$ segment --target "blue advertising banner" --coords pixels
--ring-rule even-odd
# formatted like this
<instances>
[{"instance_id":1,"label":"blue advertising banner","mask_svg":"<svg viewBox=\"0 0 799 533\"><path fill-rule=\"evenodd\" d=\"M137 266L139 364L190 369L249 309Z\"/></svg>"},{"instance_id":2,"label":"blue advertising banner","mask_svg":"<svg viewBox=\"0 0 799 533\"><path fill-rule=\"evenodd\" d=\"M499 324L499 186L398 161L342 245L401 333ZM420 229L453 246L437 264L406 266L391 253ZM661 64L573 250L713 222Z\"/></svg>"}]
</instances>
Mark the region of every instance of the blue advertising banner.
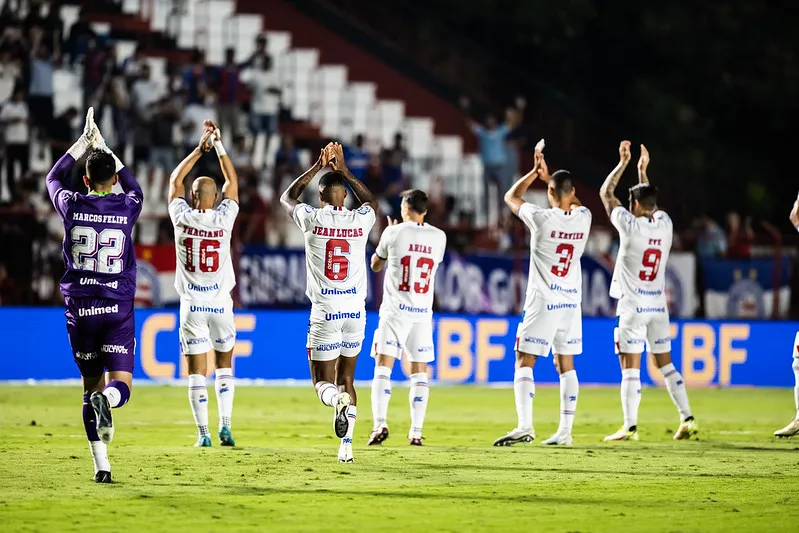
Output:
<instances>
[{"instance_id":1,"label":"blue advertising banner","mask_svg":"<svg viewBox=\"0 0 799 533\"><path fill-rule=\"evenodd\" d=\"M793 375L790 369L793 342L799 322L678 321L671 324L674 363L682 370L686 382L695 386L793 386ZM515 333L518 318L493 315L438 315L435 322L436 360L432 366L433 379L449 383L484 383L511 382L513 378ZM309 374L305 345L308 311L257 311L236 313L238 339L234 353L234 369L238 378L276 380L308 380ZM14 353L6 357L0 368L0 380L57 380L79 378L68 343L63 310L55 308L0 308L0 335L6 339L17 339ZM137 346L135 378L139 380L173 380L187 377L187 365L179 352L177 310L137 309L136 314L136 334ZM582 383L617 385L620 378L619 366L613 351L613 320L608 318L586 318L583 323L584 353L577 358L576 365ZM364 350L358 363L356 379L371 380L374 365L369 355L369 347L377 320L377 313L369 313ZM537 362L535 373L537 383L557 383L557 375L550 359ZM660 383L660 375L649 360L649 366L642 371L642 381L649 384ZM409 374L405 368L394 373L398 380Z\"/></svg>"},{"instance_id":2,"label":"blue advertising banner","mask_svg":"<svg viewBox=\"0 0 799 533\"><path fill-rule=\"evenodd\" d=\"M705 281L705 307L707 316L713 318L725 317L750 319L773 317L773 309L777 307L777 317L786 316L790 305L790 258L784 256L779 263L770 258L764 258L744 260L707 259L702 262Z\"/></svg>"}]
</instances>

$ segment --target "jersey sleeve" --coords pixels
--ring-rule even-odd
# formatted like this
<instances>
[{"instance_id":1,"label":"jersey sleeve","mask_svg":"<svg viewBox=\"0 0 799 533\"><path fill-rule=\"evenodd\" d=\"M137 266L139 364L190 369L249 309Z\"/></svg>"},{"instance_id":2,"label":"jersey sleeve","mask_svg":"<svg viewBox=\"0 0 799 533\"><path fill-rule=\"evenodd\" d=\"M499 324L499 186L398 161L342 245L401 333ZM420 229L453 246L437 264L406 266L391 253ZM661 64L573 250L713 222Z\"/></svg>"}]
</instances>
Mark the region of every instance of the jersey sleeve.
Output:
<instances>
[{"instance_id":1,"label":"jersey sleeve","mask_svg":"<svg viewBox=\"0 0 799 533\"><path fill-rule=\"evenodd\" d=\"M441 246L440 253L437 259L438 259L438 263L439 263L443 262L444 256L446 252L447 238L447 236L445 232L441 231Z\"/></svg>"},{"instance_id":2,"label":"jersey sleeve","mask_svg":"<svg viewBox=\"0 0 799 533\"><path fill-rule=\"evenodd\" d=\"M633 225L635 221L635 217L625 208L622 206L617 206L612 210L610 218L611 222L615 228L619 231L620 235L628 235L631 231Z\"/></svg>"},{"instance_id":3,"label":"jersey sleeve","mask_svg":"<svg viewBox=\"0 0 799 533\"><path fill-rule=\"evenodd\" d=\"M653 219L657 221L661 221L670 228L673 228L673 223L669 215L664 211L659 210L652 214Z\"/></svg>"},{"instance_id":4,"label":"jersey sleeve","mask_svg":"<svg viewBox=\"0 0 799 533\"><path fill-rule=\"evenodd\" d=\"M52 202L57 212L62 219L66 218L71 203L74 199L75 193L65 188L65 183L71 169L75 162L71 155L67 153L58 160L47 176L46 181L46 185Z\"/></svg>"},{"instance_id":5,"label":"jersey sleeve","mask_svg":"<svg viewBox=\"0 0 799 533\"><path fill-rule=\"evenodd\" d=\"M389 253L389 249L391 245L395 231L393 226L389 226L384 230L382 234L379 242L375 251L376 255L382 260L387 260Z\"/></svg>"},{"instance_id":6,"label":"jersey sleeve","mask_svg":"<svg viewBox=\"0 0 799 533\"><path fill-rule=\"evenodd\" d=\"M308 229L316 213L316 209L304 203L300 203L293 208L292 217L297 226L304 232Z\"/></svg>"},{"instance_id":7,"label":"jersey sleeve","mask_svg":"<svg viewBox=\"0 0 799 533\"><path fill-rule=\"evenodd\" d=\"M539 222L539 217L536 216L546 211L545 210L529 202L525 202L519 209L518 216L525 224L531 230L536 228Z\"/></svg>"},{"instance_id":8,"label":"jersey sleeve","mask_svg":"<svg viewBox=\"0 0 799 533\"><path fill-rule=\"evenodd\" d=\"M373 208L367 205L359 207L355 212L357 217L361 220L362 226L365 230L366 235L372 228L376 220L376 214Z\"/></svg>"},{"instance_id":9,"label":"jersey sleeve","mask_svg":"<svg viewBox=\"0 0 799 533\"><path fill-rule=\"evenodd\" d=\"M223 228L228 231L232 231L239 211L239 206L236 201L229 199L224 199L216 209L219 220Z\"/></svg>"},{"instance_id":10,"label":"jersey sleeve","mask_svg":"<svg viewBox=\"0 0 799 533\"><path fill-rule=\"evenodd\" d=\"M169 215L173 225L177 227L187 213L191 212L191 209L183 197L174 199L168 206Z\"/></svg>"}]
</instances>

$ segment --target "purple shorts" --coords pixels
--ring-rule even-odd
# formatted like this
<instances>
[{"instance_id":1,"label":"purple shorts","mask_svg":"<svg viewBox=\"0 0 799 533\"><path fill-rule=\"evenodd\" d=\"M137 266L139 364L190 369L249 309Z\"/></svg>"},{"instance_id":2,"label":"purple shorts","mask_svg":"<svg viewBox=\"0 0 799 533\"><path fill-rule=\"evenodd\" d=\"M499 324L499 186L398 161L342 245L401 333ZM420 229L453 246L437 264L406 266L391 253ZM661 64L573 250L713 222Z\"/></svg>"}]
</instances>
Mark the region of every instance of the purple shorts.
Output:
<instances>
[{"instance_id":1,"label":"purple shorts","mask_svg":"<svg viewBox=\"0 0 799 533\"><path fill-rule=\"evenodd\" d=\"M66 306L67 330L74 358L82 376L93 377L102 375L105 370L133 372L134 365L135 343L134 301L93 298L79 298L65 297Z\"/></svg>"}]
</instances>

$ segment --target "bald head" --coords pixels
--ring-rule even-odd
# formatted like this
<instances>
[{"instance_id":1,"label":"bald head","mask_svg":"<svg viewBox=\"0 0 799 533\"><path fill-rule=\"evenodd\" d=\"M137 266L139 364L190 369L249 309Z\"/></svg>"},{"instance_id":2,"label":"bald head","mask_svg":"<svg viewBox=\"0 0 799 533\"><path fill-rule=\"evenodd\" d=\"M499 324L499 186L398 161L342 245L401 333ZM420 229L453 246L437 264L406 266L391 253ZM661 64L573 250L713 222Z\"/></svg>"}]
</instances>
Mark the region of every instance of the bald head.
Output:
<instances>
[{"instance_id":1,"label":"bald head","mask_svg":"<svg viewBox=\"0 0 799 533\"><path fill-rule=\"evenodd\" d=\"M199 177L192 183L192 204L195 209L211 209L213 208L217 198L217 189L215 181L209 177Z\"/></svg>"}]
</instances>

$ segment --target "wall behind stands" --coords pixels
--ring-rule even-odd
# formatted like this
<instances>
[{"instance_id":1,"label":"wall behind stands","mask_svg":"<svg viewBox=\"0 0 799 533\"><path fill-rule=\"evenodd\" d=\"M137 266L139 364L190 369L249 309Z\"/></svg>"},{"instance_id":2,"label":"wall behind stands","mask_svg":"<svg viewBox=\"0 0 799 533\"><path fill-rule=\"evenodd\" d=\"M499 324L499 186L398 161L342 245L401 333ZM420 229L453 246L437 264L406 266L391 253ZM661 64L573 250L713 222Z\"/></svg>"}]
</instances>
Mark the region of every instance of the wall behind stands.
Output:
<instances>
[{"instance_id":1,"label":"wall behind stands","mask_svg":"<svg viewBox=\"0 0 799 533\"><path fill-rule=\"evenodd\" d=\"M797 322L675 321L672 326L674 360L689 384L695 386L794 386L790 367L794 338L799 326ZM511 382L513 377L515 332L518 318L505 316L439 315L435 322L436 358L432 371L434 379L449 383L479 383ZM4 354L0 372L0 380L57 380L78 378L79 374L73 362L67 337L63 310L56 308L0 308L0 335L11 349ZM234 370L239 378L275 380L309 380L305 341L308 311L259 311L237 313L238 342L235 349ZM187 376L187 367L179 352L177 327L178 317L175 310L139 309L136 313L137 348L135 378L139 380L170 380ZM613 318L584 318L584 352L576 362L581 383L618 384L620 373L613 349ZM368 313L366 343L357 367L356 379L371 379L374 365L369 355L369 347L377 320L376 313ZM535 373L537 383L556 383L557 377L551 359L538 361ZM660 375L651 365L642 372L642 382L659 383ZM402 379L408 375L407 368L395 371L395 378Z\"/></svg>"}]
</instances>

